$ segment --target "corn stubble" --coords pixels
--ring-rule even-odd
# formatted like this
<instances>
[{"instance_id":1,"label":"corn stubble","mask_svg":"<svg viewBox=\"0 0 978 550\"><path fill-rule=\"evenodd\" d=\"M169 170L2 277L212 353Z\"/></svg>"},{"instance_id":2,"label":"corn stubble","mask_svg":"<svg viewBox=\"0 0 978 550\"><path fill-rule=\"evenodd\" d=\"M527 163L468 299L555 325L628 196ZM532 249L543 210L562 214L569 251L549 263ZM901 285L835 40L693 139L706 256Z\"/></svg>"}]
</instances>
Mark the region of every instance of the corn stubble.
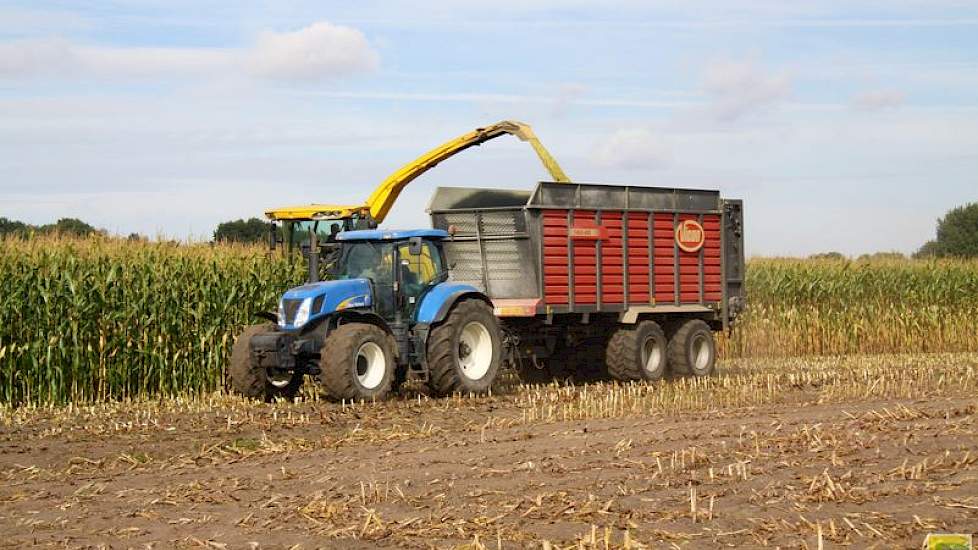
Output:
<instances>
[{"instance_id":1,"label":"corn stubble","mask_svg":"<svg viewBox=\"0 0 978 550\"><path fill-rule=\"evenodd\" d=\"M0 402L8 405L86 402L154 396L199 395L223 388L224 372L235 333L243 326L257 322L256 312L273 310L279 293L302 280L302 266L268 256L261 247L188 245L96 239L86 240L53 237L0 241ZM932 261L888 260L857 262L811 260L765 259L748 262L749 308L733 335L721 338L721 351L726 358L978 351L974 319L978 317L978 261L952 260ZM783 383L818 384L818 369L800 372L797 382L772 375L770 392ZM674 387L677 403L698 394L681 386L705 382L683 381ZM654 399L667 399L661 391Z\"/></svg>"}]
</instances>

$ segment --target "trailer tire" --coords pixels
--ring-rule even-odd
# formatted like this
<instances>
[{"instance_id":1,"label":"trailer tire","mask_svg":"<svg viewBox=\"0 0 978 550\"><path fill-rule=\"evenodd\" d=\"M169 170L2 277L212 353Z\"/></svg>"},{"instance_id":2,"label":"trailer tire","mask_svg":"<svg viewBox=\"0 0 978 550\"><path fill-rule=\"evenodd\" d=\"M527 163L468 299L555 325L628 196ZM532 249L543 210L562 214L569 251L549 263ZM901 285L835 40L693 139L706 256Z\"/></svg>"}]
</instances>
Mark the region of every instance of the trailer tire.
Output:
<instances>
[{"instance_id":1,"label":"trailer tire","mask_svg":"<svg viewBox=\"0 0 978 550\"><path fill-rule=\"evenodd\" d=\"M551 360L547 358L546 363L539 368L532 362L520 363L515 370L521 384L534 385L551 383L556 378L549 364Z\"/></svg>"},{"instance_id":2,"label":"trailer tire","mask_svg":"<svg viewBox=\"0 0 978 550\"><path fill-rule=\"evenodd\" d=\"M661 327L655 321L643 321L635 325L619 327L608 341L606 356L608 372L614 379L622 381L635 381L639 380L656 381L661 379L666 372L667 341Z\"/></svg>"},{"instance_id":3,"label":"trailer tire","mask_svg":"<svg viewBox=\"0 0 978 550\"><path fill-rule=\"evenodd\" d=\"M339 326L328 335L320 353L320 368L319 381L329 396L336 400L380 400L386 398L390 392L394 376L395 364L394 346L391 337L381 328L369 323L347 323Z\"/></svg>"},{"instance_id":4,"label":"trailer tire","mask_svg":"<svg viewBox=\"0 0 978 550\"><path fill-rule=\"evenodd\" d=\"M677 329L669 340L668 349L668 360L669 366L673 373L680 375L692 375L698 377L710 376L715 370L717 352L714 334L707 323L699 319L694 319L685 322Z\"/></svg>"},{"instance_id":5,"label":"trailer tire","mask_svg":"<svg viewBox=\"0 0 978 550\"><path fill-rule=\"evenodd\" d=\"M281 398L290 400L294 398L302 384L303 376L302 372L280 373L281 377L269 375L267 369L253 368L251 356L250 341L255 335L275 331L275 324L266 323L258 325L253 325L245 328L235 341L232 350L228 374L232 391L247 398L258 399L269 402L277 398Z\"/></svg>"},{"instance_id":6,"label":"trailer tire","mask_svg":"<svg viewBox=\"0 0 978 550\"><path fill-rule=\"evenodd\" d=\"M478 299L469 299L458 303L449 314L445 322L431 330L428 342L427 355L429 359L429 385L434 394L444 396L457 392L466 393L483 393L489 390L499 370L501 357L501 340L496 319L490 306Z\"/></svg>"}]
</instances>

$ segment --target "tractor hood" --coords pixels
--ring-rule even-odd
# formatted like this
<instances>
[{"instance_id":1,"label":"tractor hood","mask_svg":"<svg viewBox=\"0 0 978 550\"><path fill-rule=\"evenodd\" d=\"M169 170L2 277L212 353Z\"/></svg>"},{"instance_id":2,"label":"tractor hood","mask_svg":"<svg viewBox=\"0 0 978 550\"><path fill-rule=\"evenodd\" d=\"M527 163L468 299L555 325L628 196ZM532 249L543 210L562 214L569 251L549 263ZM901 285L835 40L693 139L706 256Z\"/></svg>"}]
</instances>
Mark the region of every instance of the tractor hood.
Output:
<instances>
[{"instance_id":1,"label":"tractor hood","mask_svg":"<svg viewBox=\"0 0 978 550\"><path fill-rule=\"evenodd\" d=\"M347 279L312 283L291 289L284 293L279 305L278 318L279 327L284 330L300 330L312 322L336 311L353 308L369 307L372 303L371 287L368 279Z\"/></svg>"}]
</instances>

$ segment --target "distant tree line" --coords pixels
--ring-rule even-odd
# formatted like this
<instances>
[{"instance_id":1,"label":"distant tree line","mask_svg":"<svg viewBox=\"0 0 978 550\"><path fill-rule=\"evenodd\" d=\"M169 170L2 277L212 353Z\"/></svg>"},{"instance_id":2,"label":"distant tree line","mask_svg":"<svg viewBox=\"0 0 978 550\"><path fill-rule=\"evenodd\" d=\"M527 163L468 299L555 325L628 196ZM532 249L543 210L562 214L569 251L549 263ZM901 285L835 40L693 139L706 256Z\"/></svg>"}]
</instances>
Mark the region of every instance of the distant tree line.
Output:
<instances>
[{"instance_id":1,"label":"distant tree line","mask_svg":"<svg viewBox=\"0 0 978 550\"><path fill-rule=\"evenodd\" d=\"M978 258L978 203L972 203L949 210L937 223L936 238L924 244L912 257L920 259L943 257ZM888 259L901 259L905 258L904 254L894 251L860 255L857 260ZM837 250L810 255L811 259L840 260L847 260L847 256Z\"/></svg>"},{"instance_id":2,"label":"distant tree line","mask_svg":"<svg viewBox=\"0 0 978 550\"><path fill-rule=\"evenodd\" d=\"M948 257L978 257L978 202L954 208L937 222L936 238L926 243L913 256L917 258ZM75 218L61 218L56 223L36 226L0 216L0 237L54 233L81 236L107 233ZM213 234L213 241L218 242L253 243L264 242L268 237L268 222L253 217L249 219L230 220L219 224ZM874 259L898 259L906 257L901 252L879 252L860 256L859 260ZM833 251L811 255L817 259L848 259L843 253ZM127 237L131 240L146 240L141 235L134 233Z\"/></svg>"},{"instance_id":3,"label":"distant tree line","mask_svg":"<svg viewBox=\"0 0 978 550\"><path fill-rule=\"evenodd\" d=\"M859 261L880 260L895 260L906 259L906 255L897 251L879 252L859 255L856 259ZM829 260L847 260L850 258L843 253L836 251L818 253L808 256L812 259Z\"/></svg>"},{"instance_id":4,"label":"distant tree line","mask_svg":"<svg viewBox=\"0 0 978 550\"><path fill-rule=\"evenodd\" d=\"M267 222L257 218L253 217L247 220L241 219L224 222L219 224L213 235L213 241L218 242L253 243L263 242L268 239L269 226Z\"/></svg>"},{"instance_id":5,"label":"distant tree line","mask_svg":"<svg viewBox=\"0 0 978 550\"><path fill-rule=\"evenodd\" d=\"M0 217L0 237L9 236L15 236L26 237L32 234L60 234L78 236L86 236L96 234L106 234L104 230L98 229L76 218L61 218L56 223L37 226L15 220L11 220L5 217Z\"/></svg>"}]
</instances>

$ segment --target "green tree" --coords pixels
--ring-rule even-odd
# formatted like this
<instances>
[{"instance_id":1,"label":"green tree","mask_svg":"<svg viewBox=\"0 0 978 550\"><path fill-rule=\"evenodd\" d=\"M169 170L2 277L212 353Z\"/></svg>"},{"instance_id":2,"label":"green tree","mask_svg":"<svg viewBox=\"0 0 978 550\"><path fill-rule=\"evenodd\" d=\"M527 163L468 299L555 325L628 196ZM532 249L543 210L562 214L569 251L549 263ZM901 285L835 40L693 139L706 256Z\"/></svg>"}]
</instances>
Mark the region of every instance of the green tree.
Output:
<instances>
[{"instance_id":1,"label":"green tree","mask_svg":"<svg viewBox=\"0 0 978 550\"><path fill-rule=\"evenodd\" d=\"M941 257L945 256L966 257L978 257L978 203L972 203L949 210L944 217L938 221L936 239L925 244L917 253L916 257Z\"/></svg>"},{"instance_id":2,"label":"green tree","mask_svg":"<svg viewBox=\"0 0 978 550\"><path fill-rule=\"evenodd\" d=\"M25 236L34 228L31 226L19 221L9 219L5 217L0 217L0 237L9 236Z\"/></svg>"},{"instance_id":3,"label":"green tree","mask_svg":"<svg viewBox=\"0 0 978 550\"><path fill-rule=\"evenodd\" d=\"M835 251L826 252L813 254L809 256L810 259L833 260L839 261L848 259L845 255L839 252Z\"/></svg>"},{"instance_id":4,"label":"green tree","mask_svg":"<svg viewBox=\"0 0 978 550\"><path fill-rule=\"evenodd\" d=\"M869 254L863 254L859 256L858 260L863 261L888 260L903 260L907 257L902 253L898 251L890 251L888 252L877 252Z\"/></svg>"},{"instance_id":5,"label":"green tree","mask_svg":"<svg viewBox=\"0 0 978 550\"><path fill-rule=\"evenodd\" d=\"M77 218L62 218L53 224L47 224L39 228L39 231L45 233L56 233L64 235L86 236L101 232L96 228Z\"/></svg>"},{"instance_id":6,"label":"green tree","mask_svg":"<svg viewBox=\"0 0 978 550\"><path fill-rule=\"evenodd\" d=\"M268 224L260 219L256 218L252 218L248 220L241 219L220 223L214 233L214 241L225 242L254 243L264 241L268 236Z\"/></svg>"}]
</instances>

